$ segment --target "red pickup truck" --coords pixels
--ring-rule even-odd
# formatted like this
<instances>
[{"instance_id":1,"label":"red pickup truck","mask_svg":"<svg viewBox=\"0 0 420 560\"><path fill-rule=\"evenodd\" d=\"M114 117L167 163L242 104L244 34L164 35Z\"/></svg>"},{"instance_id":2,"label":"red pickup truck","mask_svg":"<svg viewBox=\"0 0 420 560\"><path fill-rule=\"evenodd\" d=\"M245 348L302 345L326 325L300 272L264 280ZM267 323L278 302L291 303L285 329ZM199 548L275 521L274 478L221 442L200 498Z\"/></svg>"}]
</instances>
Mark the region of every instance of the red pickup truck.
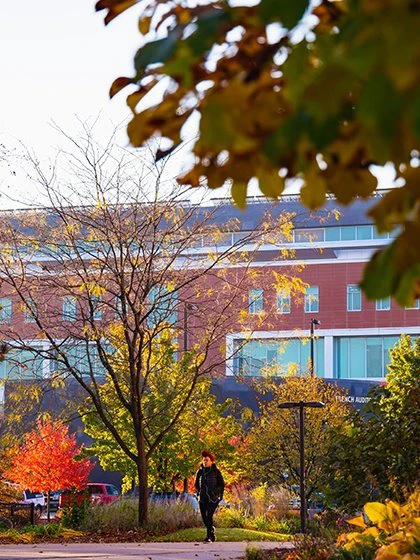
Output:
<instances>
[{"instance_id":1,"label":"red pickup truck","mask_svg":"<svg viewBox=\"0 0 420 560\"><path fill-rule=\"evenodd\" d=\"M71 506L76 499L78 506L82 503L83 499L88 499L91 503L96 504L100 503L104 504L108 504L113 502L119 498L119 492L115 485L103 483L88 483L86 489L75 493L70 490L64 490L61 494L59 500L59 507L61 508Z\"/></svg>"}]
</instances>

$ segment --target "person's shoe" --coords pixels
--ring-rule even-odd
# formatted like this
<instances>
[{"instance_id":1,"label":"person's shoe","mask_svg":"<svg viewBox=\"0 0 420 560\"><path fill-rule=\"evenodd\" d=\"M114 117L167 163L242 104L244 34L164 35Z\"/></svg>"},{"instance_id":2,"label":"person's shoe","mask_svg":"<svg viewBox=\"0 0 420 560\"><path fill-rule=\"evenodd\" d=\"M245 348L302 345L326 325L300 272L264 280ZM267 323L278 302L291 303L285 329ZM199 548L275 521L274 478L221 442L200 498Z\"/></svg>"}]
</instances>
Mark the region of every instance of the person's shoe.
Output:
<instances>
[{"instance_id":1,"label":"person's shoe","mask_svg":"<svg viewBox=\"0 0 420 560\"><path fill-rule=\"evenodd\" d=\"M211 537L206 537L203 542L206 543L214 542L211 540Z\"/></svg>"},{"instance_id":2,"label":"person's shoe","mask_svg":"<svg viewBox=\"0 0 420 560\"><path fill-rule=\"evenodd\" d=\"M211 542L215 542L216 540L216 536L214 532L210 535L210 538Z\"/></svg>"}]
</instances>

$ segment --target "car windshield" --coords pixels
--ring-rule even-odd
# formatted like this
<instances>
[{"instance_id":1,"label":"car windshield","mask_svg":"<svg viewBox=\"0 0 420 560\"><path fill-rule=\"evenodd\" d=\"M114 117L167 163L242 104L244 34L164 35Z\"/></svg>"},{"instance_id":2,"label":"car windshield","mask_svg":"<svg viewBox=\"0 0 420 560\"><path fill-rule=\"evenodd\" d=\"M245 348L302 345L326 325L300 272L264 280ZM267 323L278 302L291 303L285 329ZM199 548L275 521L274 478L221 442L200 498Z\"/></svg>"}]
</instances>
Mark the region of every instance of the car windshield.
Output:
<instances>
[{"instance_id":1,"label":"car windshield","mask_svg":"<svg viewBox=\"0 0 420 560\"><path fill-rule=\"evenodd\" d=\"M106 485L106 491L108 495L119 495L119 491L118 490L115 486L111 485Z\"/></svg>"},{"instance_id":2,"label":"car windshield","mask_svg":"<svg viewBox=\"0 0 420 560\"><path fill-rule=\"evenodd\" d=\"M26 499L42 498L43 496L43 494L41 493L32 492L28 490L25 491Z\"/></svg>"}]
</instances>

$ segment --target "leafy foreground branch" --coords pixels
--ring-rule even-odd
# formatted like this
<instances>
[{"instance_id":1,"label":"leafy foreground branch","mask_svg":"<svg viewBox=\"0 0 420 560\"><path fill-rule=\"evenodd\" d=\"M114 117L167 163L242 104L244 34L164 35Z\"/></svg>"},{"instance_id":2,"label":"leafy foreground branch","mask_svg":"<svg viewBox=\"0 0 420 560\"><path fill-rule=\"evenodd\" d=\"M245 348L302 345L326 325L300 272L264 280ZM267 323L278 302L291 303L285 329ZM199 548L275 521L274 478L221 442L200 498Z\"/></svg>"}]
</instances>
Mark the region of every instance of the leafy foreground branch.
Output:
<instances>
[{"instance_id":1,"label":"leafy foreground branch","mask_svg":"<svg viewBox=\"0 0 420 560\"><path fill-rule=\"evenodd\" d=\"M142 45L134 57L134 76L115 79L110 91L111 97L127 86L137 86L126 98L133 115L127 129L132 145L140 146L157 133L166 140L168 148L157 152L157 159L169 153L195 133L192 122L200 119L194 147L195 165L178 181L195 186L205 185L212 190L230 182L234 200L239 207L245 206L248 186L253 178L267 197L278 198L290 178L300 177L304 184L301 193L302 202L311 209L321 208L330 192L342 203L347 204L359 197L369 197L378 186L371 166L394 163L398 186L382 198L371 212L379 231L386 232L400 225L401 231L393 243L375 254L365 272L363 288L370 299L393 295L402 306L420 295L420 246L416 241L420 236L419 187L420 106L418 101L420 8L417 0L358 0L310 2L306 0L261 0L253 4L215 0L197 5L175 0L163 10L161 0L142 1L139 28ZM106 10L106 24L140 0L98 0L96 10ZM167 84L161 101L152 106L140 101L157 87Z\"/></svg>"}]
</instances>

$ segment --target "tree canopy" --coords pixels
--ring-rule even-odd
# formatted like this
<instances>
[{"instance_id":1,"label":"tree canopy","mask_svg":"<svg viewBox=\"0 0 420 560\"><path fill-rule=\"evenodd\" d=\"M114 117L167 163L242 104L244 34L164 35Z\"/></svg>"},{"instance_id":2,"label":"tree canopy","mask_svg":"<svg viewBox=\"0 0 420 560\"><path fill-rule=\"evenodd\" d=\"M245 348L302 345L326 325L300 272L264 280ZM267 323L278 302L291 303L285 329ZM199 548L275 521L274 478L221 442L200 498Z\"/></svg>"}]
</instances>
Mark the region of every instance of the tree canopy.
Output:
<instances>
[{"instance_id":1,"label":"tree canopy","mask_svg":"<svg viewBox=\"0 0 420 560\"><path fill-rule=\"evenodd\" d=\"M186 138L189 120L199 116L199 135L193 149L194 167L178 181L196 186L204 184L213 189L230 182L234 201L244 207L249 180L257 178L261 191L268 197L277 198L283 191L287 179L299 177L305 182L301 192L302 202L311 209L321 208L330 193L346 205L357 197L370 197L378 185L371 166L393 162L399 186L382 197L370 212L380 233L401 227L397 239L375 254L366 269L362 286L371 299L392 295L403 305L420 295L420 268L419 169L420 104L419 100L420 46L418 39L420 12L418 0L323 0L317 3L306 0L261 0L252 6L226 0L208 0L205 4L182 1L142 0L139 27L142 45L134 57L135 75L116 79L110 89L111 97L130 84L139 86L126 97L133 116L127 128L132 146L140 146L156 134L169 141L168 149L158 149L157 158L167 155ZM140 0L98 0L96 10L106 10L105 24ZM154 87L165 88L161 102L153 95Z\"/></svg>"},{"instance_id":2,"label":"tree canopy","mask_svg":"<svg viewBox=\"0 0 420 560\"><path fill-rule=\"evenodd\" d=\"M420 444L419 419L420 401L420 339L412 340L407 336L403 336L391 351L391 360L385 386L373 388L370 393L371 399L359 412L354 412L351 422L337 430L329 458L331 466L329 473L330 498L346 510L358 510L368 498L395 499L402 501L407 495L418 487L419 481L420 465L418 451Z\"/></svg>"},{"instance_id":3,"label":"tree canopy","mask_svg":"<svg viewBox=\"0 0 420 560\"><path fill-rule=\"evenodd\" d=\"M80 489L86 486L92 466L88 458L78 460L76 456L80 454L80 450L77 445L75 435L69 434L68 427L60 422L38 421L36 427L25 435L24 442L12 457L9 469L4 473L5 477L23 487L36 492L49 492L53 490L70 488L74 487ZM49 516L49 499L47 506Z\"/></svg>"},{"instance_id":4,"label":"tree canopy","mask_svg":"<svg viewBox=\"0 0 420 560\"><path fill-rule=\"evenodd\" d=\"M111 142L103 148L88 131L82 138L67 138L71 143L71 152L61 154L70 177L63 188L57 169L47 170L29 155L40 191L30 209L11 211L0 225L2 292L23 315L22 322L0 322L0 336L10 347L10 360L6 365L8 375L33 381L45 377L47 367L50 388L76 384L92 405L121 450L136 465L139 483L139 523L147 521L148 483L148 461L180 419L203 378L220 373L235 350L226 350L226 334L239 325L248 332L269 321L267 314L249 314L248 290L259 274L252 266L255 254L266 239L290 231L291 216L263 217L257 227L225 245L218 243L225 235L240 229L239 220L216 220L220 207L217 203L199 208L186 201L189 190L177 184L171 191L161 179L162 167L139 165L139 155L118 148ZM181 364L174 369L174 378L168 386L160 383L157 373L169 355L154 352L166 335L180 343L177 358ZM102 386L105 380L112 386L122 409L130 419L137 446L134 451L113 405L109 407ZM274 278L270 275L263 278L271 285L290 286L294 292L304 286L293 277L294 267ZM153 435L149 430L150 414L160 415L160 425L155 422Z\"/></svg>"},{"instance_id":5,"label":"tree canopy","mask_svg":"<svg viewBox=\"0 0 420 560\"><path fill-rule=\"evenodd\" d=\"M323 490L325 483L325 458L330 447L329 428L345 424L348 407L340 398L344 394L342 390L320 378L316 378L306 375L301 377L287 376L282 382L269 378L259 387L265 391L270 391L272 398L267 402L261 401L259 414L249 431L249 437L245 440L244 451L244 461L247 466L247 473L251 480L275 484L287 482L289 486L298 486L300 482L299 471L299 412L295 409L279 409L278 405L283 402L316 401L320 400L327 405L323 409L305 409L305 477L307 488L307 495L309 499L314 492Z\"/></svg>"},{"instance_id":6,"label":"tree canopy","mask_svg":"<svg viewBox=\"0 0 420 560\"><path fill-rule=\"evenodd\" d=\"M202 449L212 449L222 461L225 468L232 468L236 448L231 444L232 438L239 439L242 431L241 426L228 411L232 411L232 403L228 401L217 405L215 396L210 393L211 378L200 379L194 392L175 425L164 434L156 448L154 444L178 409L180 401L190 389L188 359L177 360L177 346L172 340L172 334L167 332L154 344L150 356L144 356L154 365L149 380L149 389L143 400L143 411L145 427L146 454L149 458L148 465L148 475L149 485L156 491L172 491L177 482L193 476L200 461L200 453ZM97 455L101 466L106 470L117 470L123 474L123 486L127 491L133 483L139 484L136 464L121 450L112 434L108 431L93 406L81 410L86 433L95 439L88 450L89 454ZM119 432L135 454L136 445L134 427L127 411L122 408L111 379L101 386L102 398L107 408L117 418ZM129 366L123 360L119 366L121 377L128 379L124 372ZM129 386L125 386L125 391L130 391Z\"/></svg>"}]
</instances>

